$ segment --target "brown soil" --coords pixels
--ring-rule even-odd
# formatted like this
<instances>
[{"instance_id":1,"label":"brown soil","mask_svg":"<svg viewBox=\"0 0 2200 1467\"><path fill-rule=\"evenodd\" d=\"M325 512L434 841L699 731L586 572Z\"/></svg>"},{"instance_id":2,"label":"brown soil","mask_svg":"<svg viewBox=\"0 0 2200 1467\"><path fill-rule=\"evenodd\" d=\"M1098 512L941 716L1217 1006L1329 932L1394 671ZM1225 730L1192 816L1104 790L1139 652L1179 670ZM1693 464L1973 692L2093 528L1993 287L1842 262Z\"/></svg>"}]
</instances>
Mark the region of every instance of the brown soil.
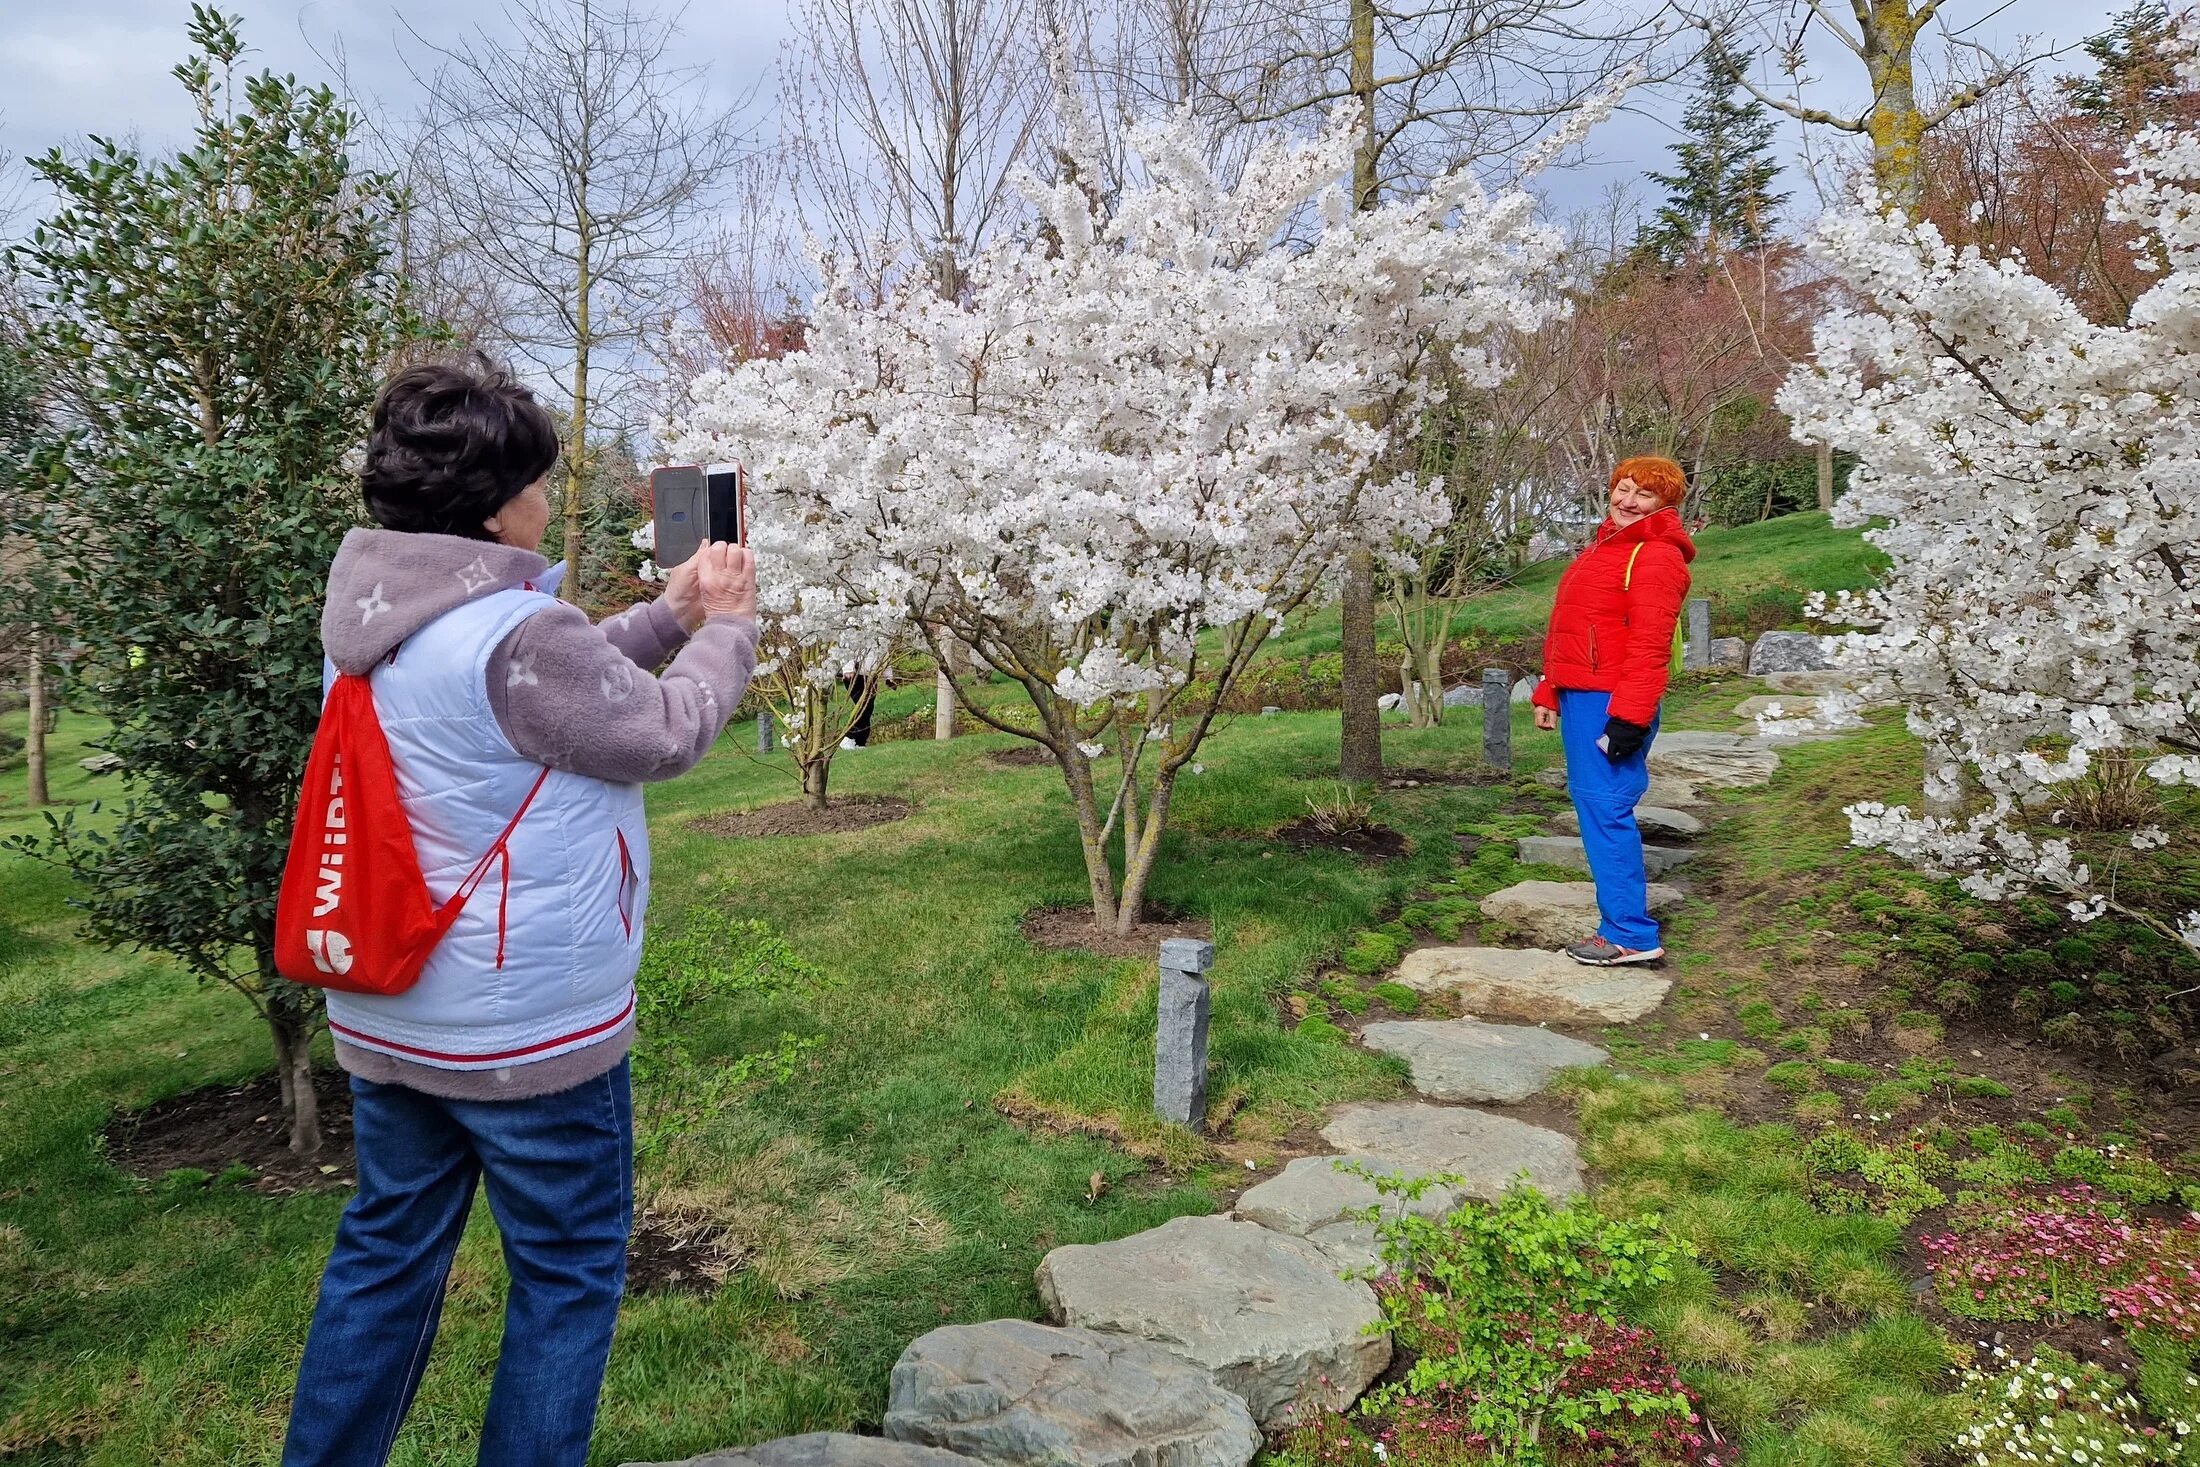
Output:
<instances>
[{"instance_id":1,"label":"brown soil","mask_svg":"<svg viewBox=\"0 0 2200 1467\"><path fill-rule=\"evenodd\" d=\"M1088 908L1040 908L1027 915L1022 924L1023 935L1036 946L1052 950L1082 951L1104 956L1153 958L1160 941L1171 938L1212 939L1212 923L1205 919L1188 919L1149 908L1148 919L1126 935L1094 928Z\"/></svg>"},{"instance_id":2,"label":"brown soil","mask_svg":"<svg viewBox=\"0 0 2200 1467\"><path fill-rule=\"evenodd\" d=\"M1510 774L1492 769L1442 771L1415 767L1400 767L1386 770L1383 781L1385 788L1395 790L1423 787L1478 787L1509 784L1512 778Z\"/></svg>"},{"instance_id":3,"label":"brown soil","mask_svg":"<svg viewBox=\"0 0 2200 1467\"><path fill-rule=\"evenodd\" d=\"M347 1078L340 1070L317 1070L313 1076L323 1138L319 1152L310 1158L294 1156L288 1149L277 1081L272 1074L239 1086L209 1086L157 1102L140 1112L115 1116L101 1133L106 1153L117 1167L134 1176L157 1180L180 1169L195 1169L215 1176L240 1163L253 1171L250 1187L270 1196L349 1186L354 1183L350 1095Z\"/></svg>"},{"instance_id":4,"label":"brown soil","mask_svg":"<svg viewBox=\"0 0 2200 1467\"><path fill-rule=\"evenodd\" d=\"M706 1295L715 1292L746 1260L740 1250L726 1243L715 1228L645 1208L637 1212L628 1246L627 1289L629 1295L679 1293Z\"/></svg>"},{"instance_id":5,"label":"brown soil","mask_svg":"<svg viewBox=\"0 0 2200 1467\"><path fill-rule=\"evenodd\" d=\"M691 823L702 833L727 838L748 838L834 834L856 831L907 818L916 808L908 801L894 796L850 795L835 800L821 811L802 801L787 802L744 811L728 811L697 818Z\"/></svg>"},{"instance_id":6,"label":"brown soil","mask_svg":"<svg viewBox=\"0 0 2200 1467\"><path fill-rule=\"evenodd\" d=\"M1017 768L1052 765L1055 761L1051 751L1042 746L1034 744L1019 744L1010 748L991 751L987 756L989 762L999 766Z\"/></svg>"},{"instance_id":7,"label":"brown soil","mask_svg":"<svg viewBox=\"0 0 2200 1467\"><path fill-rule=\"evenodd\" d=\"M1271 838L1298 852L1322 849L1336 850L1371 860L1388 860L1404 855L1411 848L1407 839L1402 833L1385 826L1373 825L1361 829L1334 833L1323 831L1311 818L1302 818L1271 832Z\"/></svg>"}]
</instances>

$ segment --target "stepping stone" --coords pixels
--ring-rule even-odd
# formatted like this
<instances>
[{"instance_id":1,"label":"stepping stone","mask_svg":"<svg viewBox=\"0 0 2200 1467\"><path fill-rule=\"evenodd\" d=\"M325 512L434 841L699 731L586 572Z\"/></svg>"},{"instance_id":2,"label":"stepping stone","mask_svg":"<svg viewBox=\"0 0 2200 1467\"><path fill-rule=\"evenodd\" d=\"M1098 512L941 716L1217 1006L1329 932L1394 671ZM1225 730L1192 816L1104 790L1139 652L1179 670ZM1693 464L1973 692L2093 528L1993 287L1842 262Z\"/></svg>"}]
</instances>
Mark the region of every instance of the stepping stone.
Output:
<instances>
[{"instance_id":1,"label":"stepping stone","mask_svg":"<svg viewBox=\"0 0 2200 1467\"><path fill-rule=\"evenodd\" d=\"M622 1467L975 1467L970 1458L934 1448L844 1433L814 1433L774 1440L744 1448L706 1454L676 1463L625 1463Z\"/></svg>"},{"instance_id":2,"label":"stepping stone","mask_svg":"<svg viewBox=\"0 0 2200 1467\"><path fill-rule=\"evenodd\" d=\"M1850 687L1857 676L1849 672L1834 670L1772 672L1763 674L1761 680L1775 692L1793 695L1814 695Z\"/></svg>"},{"instance_id":3,"label":"stepping stone","mask_svg":"<svg viewBox=\"0 0 2200 1467\"><path fill-rule=\"evenodd\" d=\"M1659 776L1654 769L1643 804L1668 809L1699 806L1705 803L1694 783L1688 780ZM1564 790L1568 787L1563 766L1550 766L1538 771L1536 778L1548 787Z\"/></svg>"},{"instance_id":4,"label":"stepping stone","mask_svg":"<svg viewBox=\"0 0 2200 1467\"><path fill-rule=\"evenodd\" d=\"M1577 836L1528 836L1517 839L1518 859L1524 864L1550 865L1587 872L1589 867L1583 841ZM1645 868L1650 876L1660 876L1692 859L1696 853L1689 849L1644 843L1642 847Z\"/></svg>"},{"instance_id":5,"label":"stepping stone","mask_svg":"<svg viewBox=\"0 0 2200 1467\"><path fill-rule=\"evenodd\" d=\"M1778 707L1785 717L1813 717L1817 710L1817 697L1808 695L1773 695L1754 695L1740 702L1734 710L1736 716L1741 719L1754 720Z\"/></svg>"},{"instance_id":6,"label":"stepping stone","mask_svg":"<svg viewBox=\"0 0 2200 1467\"><path fill-rule=\"evenodd\" d=\"M1395 1193L1385 1197L1367 1178L1339 1169L1340 1164L1357 1164L1378 1175L1414 1178L1428 1174L1424 1170L1366 1155L1300 1157L1288 1163L1282 1173L1247 1190L1238 1200L1232 1216L1279 1232L1307 1239L1321 1249L1338 1269L1369 1270L1380 1266L1380 1247L1373 1225L1351 1218L1351 1213L1380 1204L1391 1211L1439 1218L1457 1207L1460 1195L1445 1187L1431 1187L1416 1201Z\"/></svg>"},{"instance_id":7,"label":"stepping stone","mask_svg":"<svg viewBox=\"0 0 2200 1467\"><path fill-rule=\"evenodd\" d=\"M1523 881L1480 899L1479 908L1484 917L1496 919L1538 946L1561 947L1587 938L1602 920L1592 882ZM1648 910L1653 914L1679 905L1683 894L1672 886L1653 882L1647 886Z\"/></svg>"},{"instance_id":8,"label":"stepping stone","mask_svg":"<svg viewBox=\"0 0 2200 1467\"><path fill-rule=\"evenodd\" d=\"M1737 734L1699 731L1661 732L1651 745L1648 763L1652 778L1680 779L1700 788L1743 788L1764 784L1779 767L1779 754L1763 740Z\"/></svg>"},{"instance_id":9,"label":"stepping stone","mask_svg":"<svg viewBox=\"0 0 2200 1467\"><path fill-rule=\"evenodd\" d=\"M1647 804L1639 804L1633 812L1639 828L1646 832L1673 837L1690 838L1700 834L1705 827L1700 819L1683 811ZM1553 817L1553 826L1566 833L1579 835L1578 816L1571 810L1560 812Z\"/></svg>"},{"instance_id":10,"label":"stepping stone","mask_svg":"<svg viewBox=\"0 0 2200 1467\"><path fill-rule=\"evenodd\" d=\"M1049 1327L1022 1319L937 1328L909 1345L892 1370L884 1431L895 1441L962 1454L944 1459L1042 1467L1246 1467L1263 1442L1245 1402L1213 1381L1206 1370L1163 1348L1125 1335Z\"/></svg>"},{"instance_id":11,"label":"stepping stone","mask_svg":"<svg viewBox=\"0 0 2200 1467\"><path fill-rule=\"evenodd\" d=\"M1432 1099L1467 1102L1517 1102L1541 1091L1559 1071L1572 1067L1603 1065L1609 1054L1596 1046L1536 1027L1491 1024L1467 1018L1435 1021L1389 1021L1366 1026L1359 1038L1369 1047L1407 1060L1415 1089Z\"/></svg>"},{"instance_id":12,"label":"stepping stone","mask_svg":"<svg viewBox=\"0 0 2200 1467\"><path fill-rule=\"evenodd\" d=\"M1263 1431L1353 1403L1390 1362L1389 1335L1365 1333L1380 1318L1374 1295L1366 1282L1338 1279L1333 1262L1311 1243L1254 1224L1215 1217L1179 1217L1155 1229L1110 1243L1059 1247L1044 1257L1037 1272L1038 1292L1050 1318L1071 1326L1141 1337L1205 1369L1216 1383L1242 1399Z\"/></svg>"},{"instance_id":13,"label":"stepping stone","mask_svg":"<svg viewBox=\"0 0 2200 1467\"><path fill-rule=\"evenodd\" d=\"M1369 1154L1431 1172L1460 1175L1459 1189L1470 1197L1494 1201L1514 1178L1525 1172L1529 1181L1554 1203L1582 1192L1584 1185L1575 1141L1559 1132L1469 1108L1431 1105L1419 1102L1354 1103L1339 1107L1321 1136L1342 1151Z\"/></svg>"},{"instance_id":14,"label":"stepping stone","mask_svg":"<svg viewBox=\"0 0 2200 1467\"><path fill-rule=\"evenodd\" d=\"M1463 947L1431 947L1408 952L1394 975L1397 981L1422 993L1452 993L1462 1011L1476 1016L1523 1019L1529 1022L1618 1023L1639 1019L1662 1003L1671 981L1645 966L1598 968L1577 964L1560 953L1523 949Z\"/></svg>"}]
</instances>

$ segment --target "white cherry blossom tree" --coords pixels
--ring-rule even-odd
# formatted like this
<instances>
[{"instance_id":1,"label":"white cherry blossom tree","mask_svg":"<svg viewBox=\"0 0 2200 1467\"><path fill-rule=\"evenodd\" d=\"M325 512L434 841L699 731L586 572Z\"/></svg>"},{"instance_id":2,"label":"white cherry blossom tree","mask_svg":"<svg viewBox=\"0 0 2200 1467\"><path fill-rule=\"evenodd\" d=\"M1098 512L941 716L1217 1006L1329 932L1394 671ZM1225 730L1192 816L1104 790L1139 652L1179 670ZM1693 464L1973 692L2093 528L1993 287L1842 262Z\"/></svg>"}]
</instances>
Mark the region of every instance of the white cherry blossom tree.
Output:
<instances>
[{"instance_id":1,"label":"white cherry blossom tree","mask_svg":"<svg viewBox=\"0 0 2200 1467\"><path fill-rule=\"evenodd\" d=\"M950 636L1019 688L1029 706L999 702L962 675L957 692L974 717L1050 750L1076 810L1095 924L1128 933L1140 922L1174 791L1258 647L1362 539L1407 546L1431 535L1447 511L1441 485L1380 468L1403 457L1387 450L1440 388L1422 360L1442 350L1457 381L1492 383L1500 371L1479 344L1502 326L1532 327L1549 308L1540 283L1560 243L1523 192L1489 197L1464 173L1370 212L1351 209L1352 118L1341 114L1312 141L1262 144L1231 187L1213 177L1188 119L1138 132L1138 180L1104 199L1091 135L1069 107L1059 182L1020 179L1043 227L977 253L954 299L918 278L880 298L827 267L801 351L696 382L672 435L707 434L757 465L777 503L830 564L824 583L850 606L904 609L939 655Z\"/></svg>"},{"instance_id":2,"label":"white cherry blossom tree","mask_svg":"<svg viewBox=\"0 0 2200 1467\"><path fill-rule=\"evenodd\" d=\"M2116 210L2143 232L2163 271L2121 327L2091 324L2077 306L2017 264L1950 248L1934 228L1873 205L1828 217L1816 248L1854 297L1818 324L1816 363L1796 370L1779 398L1801 438L1823 438L1861 458L1835 520L1861 526L1892 563L1878 586L1816 607L1829 623L1858 628L1827 642L1836 664L1857 674L1855 693L1826 700L1817 721L1845 720L1867 698L1898 698L1928 750L1927 814L1874 802L1849 809L1854 841L1953 874L1974 894L1994 900L2030 889L2055 893L2081 921L2113 909L2200 947L2200 914L2159 909L2116 880L2115 849L2147 850L2165 841L2142 800L2098 798L2105 784L2135 790L2200 782L2200 134L2156 130L2136 140Z\"/></svg>"}]
</instances>

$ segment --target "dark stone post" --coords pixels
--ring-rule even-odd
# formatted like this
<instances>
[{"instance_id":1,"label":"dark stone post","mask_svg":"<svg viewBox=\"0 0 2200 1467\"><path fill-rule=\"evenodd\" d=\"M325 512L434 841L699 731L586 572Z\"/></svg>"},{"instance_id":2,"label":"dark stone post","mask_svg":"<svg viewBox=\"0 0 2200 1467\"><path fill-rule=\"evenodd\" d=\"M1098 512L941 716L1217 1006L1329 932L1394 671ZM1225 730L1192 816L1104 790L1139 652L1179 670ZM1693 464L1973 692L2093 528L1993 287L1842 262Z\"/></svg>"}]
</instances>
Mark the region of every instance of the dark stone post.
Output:
<instances>
[{"instance_id":1,"label":"dark stone post","mask_svg":"<svg viewBox=\"0 0 2200 1467\"><path fill-rule=\"evenodd\" d=\"M1511 674L1505 668L1488 668L1482 672L1483 750L1485 761L1495 770L1509 772L1512 767L1511 742Z\"/></svg>"},{"instance_id":2,"label":"dark stone post","mask_svg":"<svg viewBox=\"0 0 2200 1467\"><path fill-rule=\"evenodd\" d=\"M774 746L774 733L771 713L767 711L758 713L756 730L757 754L762 755L772 753Z\"/></svg>"},{"instance_id":3,"label":"dark stone post","mask_svg":"<svg viewBox=\"0 0 2200 1467\"><path fill-rule=\"evenodd\" d=\"M1211 968L1214 955L1212 943L1193 939L1166 939L1160 945L1160 979L1158 1001L1154 1103L1157 1114L1165 1120L1197 1130L1202 1126L1206 1102L1210 989L1203 975Z\"/></svg>"},{"instance_id":4,"label":"dark stone post","mask_svg":"<svg viewBox=\"0 0 2200 1467\"><path fill-rule=\"evenodd\" d=\"M1706 671L1712 666L1711 639L1711 604L1708 598L1689 598L1686 604L1686 634L1683 661L1684 671Z\"/></svg>"}]
</instances>

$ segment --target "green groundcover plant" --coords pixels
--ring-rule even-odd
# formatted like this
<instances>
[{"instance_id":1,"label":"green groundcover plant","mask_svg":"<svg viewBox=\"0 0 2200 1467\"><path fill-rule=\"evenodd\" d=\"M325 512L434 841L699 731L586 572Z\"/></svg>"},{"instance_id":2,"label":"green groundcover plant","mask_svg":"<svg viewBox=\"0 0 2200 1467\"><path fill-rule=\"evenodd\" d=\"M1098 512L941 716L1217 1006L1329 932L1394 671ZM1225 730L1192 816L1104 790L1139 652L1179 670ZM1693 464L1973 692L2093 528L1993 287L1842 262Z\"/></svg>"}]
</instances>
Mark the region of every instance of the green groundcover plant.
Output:
<instances>
[{"instance_id":1,"label":"green groundcover plant","mask_svg":"<svg viewBox=\"0 0 2200 1467\"><path fill-rule=\"evenodd\" d=\"M1686 1243L1665 1236L1658 1217L1609 1220L1579 1202L1557 1208L1526 1183L1515 1183L1494 1203L1469 1202L1438 1218L1373 1207L1362 1216L1376 1227L1385 1263L1375 1279L1384 1328L1413 1359L1401 1378L1374 1391L1350 1414L1326 1414L1292 1432L1277 1467L1438 1467L1452 1463L1565 1464L1716 1464L1696 1403L1650 1332L1622 1317L1691 1253ZM1367 1177L1382 1195L1414 1199L1458 1177Z\"/></svg>"},{"instance_id":2,"label":"green groundcover plant","mask_svg":"<svg viewBox=\"0 0 2200 1467\"><path fill-rule=\"evenodd\" d=\"M2139 1402L2120 1377L2092 1363L2080 1363L2063 1353L2044 1346L2021 1364L2009 1365L2004 1350L1994 1349L1994 1368L1960 1371L1960 1392L1976 1415L1954 1444L1964 1461L1988 1467L2099 1467L2103 1464L2192 1464L2195 1460L2194 1422L2179 1414L2156 1425L2145 1421Z\"/></svg>"}]
</instances>

